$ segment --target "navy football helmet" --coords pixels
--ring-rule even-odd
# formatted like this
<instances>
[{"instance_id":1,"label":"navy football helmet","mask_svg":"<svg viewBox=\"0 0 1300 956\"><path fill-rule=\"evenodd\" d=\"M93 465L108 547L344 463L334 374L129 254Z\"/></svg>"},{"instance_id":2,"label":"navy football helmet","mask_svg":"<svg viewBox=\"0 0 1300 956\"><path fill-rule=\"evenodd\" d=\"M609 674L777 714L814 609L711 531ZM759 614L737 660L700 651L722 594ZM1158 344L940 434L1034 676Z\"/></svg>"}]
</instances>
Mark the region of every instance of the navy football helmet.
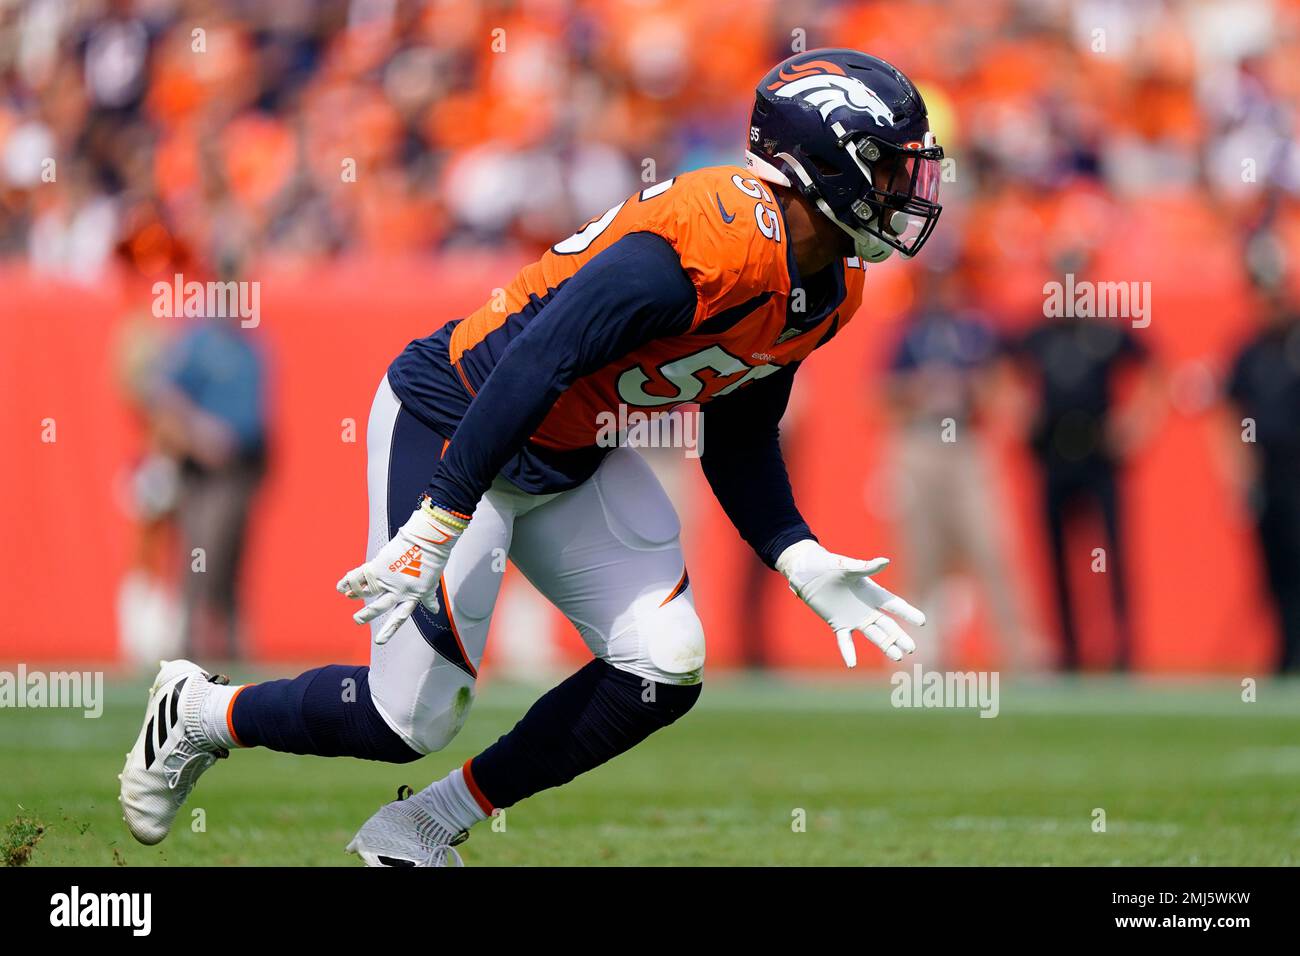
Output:
<instances>
[{"instance_id":1,"label":"navy football helmet","mask_svg":"<svg viewBox=\"0 0 1300 956\"><path fill-rule=\"evenodd\" d=\"M821 49L798 54L780 63L763 78L757 88L746 155L747 165L759 179L797 189L853 238L858 255L869 261L881 261L897 250L907 256L916 255L931 234L941 212L938 197L942 151L930 129L925 103L911 81L892 65L876 57L849 49Z\"/></svg>"}]
</instances>

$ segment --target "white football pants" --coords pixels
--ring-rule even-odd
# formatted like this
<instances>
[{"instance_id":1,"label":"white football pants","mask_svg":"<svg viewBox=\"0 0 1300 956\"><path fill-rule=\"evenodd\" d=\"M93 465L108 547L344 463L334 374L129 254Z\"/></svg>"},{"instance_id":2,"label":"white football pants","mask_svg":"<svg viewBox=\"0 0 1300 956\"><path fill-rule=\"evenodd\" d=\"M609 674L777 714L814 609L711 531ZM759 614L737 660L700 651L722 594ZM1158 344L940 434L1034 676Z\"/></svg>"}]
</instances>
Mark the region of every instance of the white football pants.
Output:
<instances>
[{"instance_id":1,"label":"white football pants","mask_svg":"<svg viewBox=\"0 0 1300 956\"><path fill-rule=\"evenodd\" d=\"M570 620L595 656L622 670L656 682L687 685L700 682L705 653L704 634L695 610L679 541L680 525L674 509L649 467L634 450L622 447L610 452L591 479L565 493L527 495L499 476L478 504L468 528L454 547L444 573L437 615L422 607L383 645L372 644L370 686L375 705L395 732L422 754L440 750L456 735L468 715L492 616L507 558ZM369 511L368 560L411 514L443 451L443 440L403 409L385 377L372 404L367 434ZM372 635L382 626L383 616L371 623Z\"/></svg>"}]
</instances>

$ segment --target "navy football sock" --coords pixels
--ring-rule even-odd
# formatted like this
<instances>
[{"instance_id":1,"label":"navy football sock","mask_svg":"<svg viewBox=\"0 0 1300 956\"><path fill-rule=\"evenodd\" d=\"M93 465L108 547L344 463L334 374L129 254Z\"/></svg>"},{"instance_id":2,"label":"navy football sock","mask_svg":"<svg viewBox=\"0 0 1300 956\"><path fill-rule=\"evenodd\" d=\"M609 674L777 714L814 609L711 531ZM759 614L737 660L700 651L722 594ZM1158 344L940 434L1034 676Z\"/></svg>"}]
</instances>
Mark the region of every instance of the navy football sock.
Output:
<instances>
[{"instance_id":1,"label":"navy football sock","mask_svg":"<svg viewBox=\"0 0 1300 956\"><path fill-rule=\"evenodd\" d=\"M233 700L230 722L235 736L244 747L262 746L281 752L327 756L347 756L398 763L412 762L422 756L392 730L373 704L368 683L369 668L364 666L330 665L305 672L292 680L278 680L244 687Z\"/></svg>"},{"instance_id":2,"label":"navy football sock","mask_svg":"<svg viewBox=\"0 0 1300 956\"><path fill-rule=\"evenodd\" d=\"M465 765L466 782L486 812L511 805L542 790L558 786L628 750L655 731L669 725L695 705L703 685L682 686L653 682L617 669L602 660L594 660L537 701L513 729Z\"/></svg>"}]
</instances>

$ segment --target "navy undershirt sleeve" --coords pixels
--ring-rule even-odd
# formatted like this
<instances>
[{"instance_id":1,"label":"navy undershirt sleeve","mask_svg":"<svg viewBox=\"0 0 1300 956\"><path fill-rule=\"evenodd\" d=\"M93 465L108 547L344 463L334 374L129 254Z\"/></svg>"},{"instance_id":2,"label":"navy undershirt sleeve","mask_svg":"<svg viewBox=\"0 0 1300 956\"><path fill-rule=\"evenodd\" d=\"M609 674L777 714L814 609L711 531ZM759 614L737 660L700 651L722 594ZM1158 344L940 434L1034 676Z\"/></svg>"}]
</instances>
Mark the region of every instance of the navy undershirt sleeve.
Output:
<instances>
[{"instance_id":1,"label":"navy undershirt sleeve","mask_svg":"<svg viewBox=\"0 0 1300 956\"><path fill-rule=\"evenodd\" d=\"M665 239L650 233L629 233L590 260L560 287L551 300L509 344L468 407L426 491L435 504L468 515L504 465L521 448L543 420L560 394L573 382L651 340L688 332L696 312L697 291L682 269L677 254Z\"/></svg>"},{"instance_id":2,"label":"navy undershirt sleeve","mask_svg":"<svg viewBox=\"0 0 1300 956\"><path fill-rule=\"evenodd\" d=\"M701 465L715 495L738 532L769 567L774 567L777 558L786 547L803 539L816 539L796 507L780 445L779 424L786 408L798 363L793 363L775 373L705 405Z\"/></svg>"}]
</instances>

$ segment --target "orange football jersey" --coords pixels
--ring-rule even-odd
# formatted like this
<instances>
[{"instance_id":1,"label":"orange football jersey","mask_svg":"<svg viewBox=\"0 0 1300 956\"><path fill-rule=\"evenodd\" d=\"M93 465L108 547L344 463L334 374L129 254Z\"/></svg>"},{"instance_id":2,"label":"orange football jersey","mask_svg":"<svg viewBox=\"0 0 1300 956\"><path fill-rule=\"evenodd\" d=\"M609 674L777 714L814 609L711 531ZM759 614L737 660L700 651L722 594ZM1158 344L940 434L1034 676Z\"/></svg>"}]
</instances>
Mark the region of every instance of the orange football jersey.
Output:
<instances>
[{"instance_id":1,"label":"orange football jersey","mask_svg":"<svg viewBox=\"0 0 1300 956\"><path fill-rule=\"evenodd\" d=\"M698 294L690 331L652 341L576 381L559 398L532 437L533 442L558 450L594 446L601 412L617 412L619 406L649 412L693 402L706 403L804 358L852 318L861 301L864 273L859 260L846 259L836 273L842 295L826 304L819 318L803 289L792 288L796 274L780 206L766 185L737 166L717 166L685 174L641 191L587 224L520 271L504 292L505 301L491 301L461 321L451 333L448 358L471 395L491 373L493 349L483 347L491 336L504 334L511 316L542 306L562 283L603 250L630 233L649 232L670 243Z\"/></svg>"}]
</instances>

